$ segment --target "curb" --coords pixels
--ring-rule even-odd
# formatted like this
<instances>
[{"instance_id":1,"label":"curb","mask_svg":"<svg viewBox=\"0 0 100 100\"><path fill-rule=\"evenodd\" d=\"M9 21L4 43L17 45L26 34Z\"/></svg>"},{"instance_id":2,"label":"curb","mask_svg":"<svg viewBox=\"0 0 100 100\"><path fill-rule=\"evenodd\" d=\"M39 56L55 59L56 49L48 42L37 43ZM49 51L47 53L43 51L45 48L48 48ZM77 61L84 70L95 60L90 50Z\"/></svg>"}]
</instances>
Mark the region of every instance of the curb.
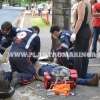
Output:
<instances>
[{"instance_id":1,"label":"curb","mask_svg":"<svg viewBox=\"0 0 100 100\"><path fill-rule=\"evenodd\" d=\"M90 64L87 66L92 67L100 67L100 64Z\"/></svg>"}]
</instances>

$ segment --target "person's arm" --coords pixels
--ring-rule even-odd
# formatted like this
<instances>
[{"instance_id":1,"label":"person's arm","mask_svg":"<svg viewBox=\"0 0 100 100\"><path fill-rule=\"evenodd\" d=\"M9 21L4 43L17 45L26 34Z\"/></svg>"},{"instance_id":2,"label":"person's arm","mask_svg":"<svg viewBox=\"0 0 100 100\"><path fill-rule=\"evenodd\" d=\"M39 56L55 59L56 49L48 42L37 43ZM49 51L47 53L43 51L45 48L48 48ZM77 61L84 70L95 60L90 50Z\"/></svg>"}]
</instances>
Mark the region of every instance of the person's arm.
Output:
<instances>
[{"instance_id":1,"label":"person's arm","mask_svg":"<svg viewBox=\"0 0 100 100\"><path fill-rule=\"evenodd\" d=\"M93 17L100 18L100 13L96 12L93 12Z\"/></svg>"},{"instance_id":2,"label":"person's arm","mask_svg":"<svg viewBox=\"0 0 100 100\"><path fill-rule=\"evenodd\" d=\"M63 32L60 38L60 44L58 48L57 47L56 51L60 52L59 51L63 52L67 50L69 48L70 44L70 33L66 31L64 35Z\"/></svg>"},{"instance_id":3,"label":"person's arm","mask_svg":"<svg viewBox=\"0 0 100 100\"><path fill-rule=\"evenodd\" d=\"M40 42L40 37L38 36L36 36L33 40L31 44L30 45L31 52L35 55L32 55L31 59L32 63L35 63L38 59L38 55L40 51L40 45L41 47Z\"/></svg>"},{"instance_id":4,"label":"person's arm","mask_svg":"<svg viewBox=\"0 0 100 100\"><path fill-rule=\"evenodd\" d=\"M78 9L77 10L78 14L78 18L75 25L74 29L74 33L76 33L77 34L81 26L84 19L85 13L85 4L82 2L81 1L78 5Z\"/></svg>"},{"instance_id":5,"label":"person's arm","mask_svg":"<svg viewBox=\"0 0 100 100\"><path fill-rule=\"evenodd\" d=\"M61 39L61 45L60 46L66 49L68 49L70 44L70 33L66 32L67 35L64 34L62 35L60 41Z\"/></svg>"},{"instance_id":6,"label":"person's arm","mask_svg":"<svg viewBox=\"0 0 100 100\"><path fill-rule=\"evenodd\" d=\"M78 4L77 2L76 4L74 4L71 10L71 20L72 30L74 28L76 20L76 11Z\"/></svg>"},{"instance_id":7,"label":"person's arm","mask_svg":"<svg viewBox=\"0 0 100 100\"><path fill-rule=\"evenodd\" d=\"M37 56L40 51L40 37L38 35L34 40L36 44L35 43L36 49L36 54Z\"/></svg>"}]
</instances>

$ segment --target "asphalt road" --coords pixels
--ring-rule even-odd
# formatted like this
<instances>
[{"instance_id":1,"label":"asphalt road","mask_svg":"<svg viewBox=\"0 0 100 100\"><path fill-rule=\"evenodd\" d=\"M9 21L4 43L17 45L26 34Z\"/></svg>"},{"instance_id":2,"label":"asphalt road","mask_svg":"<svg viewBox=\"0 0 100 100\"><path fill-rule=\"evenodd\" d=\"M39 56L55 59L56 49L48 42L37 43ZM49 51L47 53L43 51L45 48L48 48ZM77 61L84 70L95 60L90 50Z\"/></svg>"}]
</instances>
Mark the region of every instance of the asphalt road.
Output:
<instances>
[{"instance_id":1,"label":"asphalt road","mask_svg":"<svg viewBox=\"0 0 100 100\"><path fill-rule=\"evenodd\" d=\"M11 8L13 9L0 9L0 25L5 21L9 21L13 23L17 17L18 16L19 16L22 10L20 9L15 9Z\"/></svg>"}]
</instances>

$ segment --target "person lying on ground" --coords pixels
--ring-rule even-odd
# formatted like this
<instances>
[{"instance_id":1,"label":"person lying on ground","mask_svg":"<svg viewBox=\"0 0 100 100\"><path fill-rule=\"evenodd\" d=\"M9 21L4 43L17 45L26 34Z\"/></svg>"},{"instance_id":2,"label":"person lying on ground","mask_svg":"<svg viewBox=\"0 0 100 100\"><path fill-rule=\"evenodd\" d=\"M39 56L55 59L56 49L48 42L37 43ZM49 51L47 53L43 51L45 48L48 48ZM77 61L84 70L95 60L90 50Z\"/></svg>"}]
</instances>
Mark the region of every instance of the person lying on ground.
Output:
<instances>
[{"instance_id":1,"label":"person lying on ground","mask_svg":"<svg viewBox=\"0 0 100 100\"><path fill-rule=\"evenodd\" d=\"M48 72L50 75L54 69L56 68L60 69L59 68L63 69L67 68L65 66L61 66L57 64L50 64L46 63L48 64L38 63L35 65L36 72L39 79L39 80L43 80L44 74L44 72ZM82 78L78 78L76 82L77 84L82 85L94 86L98 86L99 85L99 81L98 74L96 73L89 73L88 72L87 77Z\"/></svg>"},{"instance_id":2,"label":"person lying on ground","mask_svg":"<svg viewBox=\"0 0 100 100\"><path fill-rule=\"evenodd\" d=\"M66 67L58 65L59 64L52 64L44 63L46 64L42 63L44 62L40 63L37 61L38 62L34 65L37 76L36 74L35 79L33 78L33 80L32 79L31 81L28 79L27 79L23 81L23 79L19 79L18 76L19 75L22 73L16 72L13 73L13 78L11 83L14 87L15 86L19 84L22 85L26 85L32 82L33 82L34 79L35 80L44 81L44 72L48 72L50 75L53 71L53 70L57 69L56 70L62 69L60 70L66 69ZM99 81L98 74L94 73L89 73L88 72L87 77L82 78L78 78L76 81L77 84L80 85L94 86L98 86L99 85ZM5 72L1 75L4 75L2 76L7 78L4 80L8 79L9 75L7 72ZM1 74L1 70L0 72ZM34 77L34 75L32 76ZM25 83L22 83L23 82Z\"/></svg>"}]
</instances>

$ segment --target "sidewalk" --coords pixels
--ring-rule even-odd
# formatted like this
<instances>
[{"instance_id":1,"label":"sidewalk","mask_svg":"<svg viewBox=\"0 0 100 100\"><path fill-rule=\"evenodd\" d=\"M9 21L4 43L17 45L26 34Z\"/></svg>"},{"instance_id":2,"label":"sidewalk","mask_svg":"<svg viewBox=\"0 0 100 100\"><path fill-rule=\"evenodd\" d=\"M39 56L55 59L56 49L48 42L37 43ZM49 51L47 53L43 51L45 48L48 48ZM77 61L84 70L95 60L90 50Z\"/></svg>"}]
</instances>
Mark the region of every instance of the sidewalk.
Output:
<instances>
[{"instance_id":1,"label":"sidewalk","mask_svg":"<svg viewBox=\"0 0 100 100\"><path fill-rule=\"evenodd\" d=\"M89 66L94 67L99 67L100 69L100 58L93 58L95 59L90 59L89 62Z\"/></svg>"}]
</instances>

